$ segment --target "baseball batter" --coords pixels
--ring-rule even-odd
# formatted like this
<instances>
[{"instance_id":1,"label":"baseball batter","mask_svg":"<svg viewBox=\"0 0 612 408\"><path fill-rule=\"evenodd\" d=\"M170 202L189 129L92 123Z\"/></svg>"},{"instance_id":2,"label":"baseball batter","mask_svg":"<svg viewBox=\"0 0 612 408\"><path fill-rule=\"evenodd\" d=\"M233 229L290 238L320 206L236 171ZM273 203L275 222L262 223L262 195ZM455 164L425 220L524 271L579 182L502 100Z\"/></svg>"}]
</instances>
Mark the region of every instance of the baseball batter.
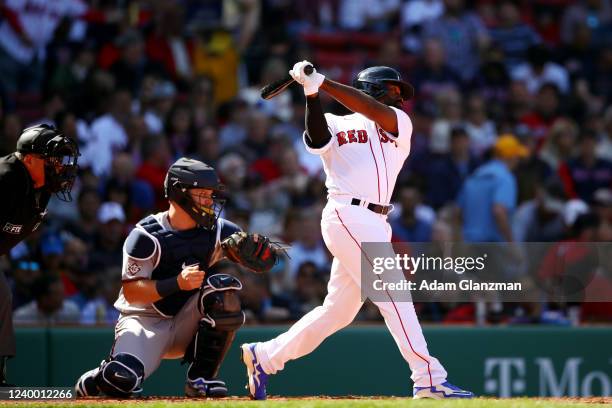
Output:
<instances>
[{"instance_id":1,"label":"baseball batter","mask_svg":"<svg viewBox=\"0 0 612 408\"><path fill-rule=\"evenodd\" d=\"M354 81L353 88L328 79L315 70L307 76L303 69L311 63L303 61L295 64L289 74L304 87L306 98L306 129L303 138L308 151L321 157L327 178L328 202L322 213L322 236L334 258L325 302L303 317L286 332L267 342L241 345L242 358L247 368L249 394L255 399L265 399L268 376L282 370L286 362L310 353L327 337L351 323L363 304L360 294L361 242L390 242L391 228L386 218L392 207L389 203L398 174L410 152L412 125L409 116L400 109L402 102L413 97L414 91L411 85L403 81L397 71L388 67L371 67L360 72ZM470 398L474 395L447 382L447 373L438 360L430 355L412 303L408 302L397 302L389 295L388 301L374 302L379 309L402 355L411 368L414 385L414 398ZM338 116L323 112L318 93L321 89L355 113L345 116Z\"/></svg>"},{"instance_id":2,"label":"baseball batter","mask_svg":"<svg viewBox=\"0 0 612 408\"><path fill-rule=\"evenodd\" d=\"M236 277L215 272L211 267L225 256L253 270L261 272L271 269L276 260L276 252L266 237L242 233L237 225L219 217L224 201L218 194L223 188L213 168L197 160L181 158L169 168L164 185L165 193L170 205L169 210L149 216L140 221L125 241L121 290L115 306L121 313L115 329L115 339L110 355L99 366L85 373L78 379L75 389L78 397L104 395L123 398L139 394L143 381L155 371L163 359L181 358L190 363L185 384L185 395L192 397L223 397L227 395L226 383L217 378L218 370L235 336L235 332L245 322L237 292L243 287Z\"/></svg>"}]
</instances>

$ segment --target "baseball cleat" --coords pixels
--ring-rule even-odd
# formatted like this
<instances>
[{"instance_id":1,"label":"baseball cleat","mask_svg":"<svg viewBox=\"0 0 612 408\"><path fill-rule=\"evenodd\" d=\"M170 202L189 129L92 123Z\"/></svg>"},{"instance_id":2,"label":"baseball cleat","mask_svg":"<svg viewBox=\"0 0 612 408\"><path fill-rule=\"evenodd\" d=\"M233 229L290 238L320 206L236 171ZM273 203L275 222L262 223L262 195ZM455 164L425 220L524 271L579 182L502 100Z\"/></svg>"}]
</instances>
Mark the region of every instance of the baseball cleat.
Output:
<instances>
[{"instance_id":1,"label":"baseball cleat","mask_svg":"<svg viewBox=\"0 0 612 408\"><path fill-rule=\"evenodd\" d=\"M265 373L257 359L255 351L255 347L257 343L249 343L241 345L242 359L247 369L248 383L246 387L248 390L251 398L255 400L264 400L267 398L266 389L268 378L268 374Z\"/></svg>"},{"instance_id":2,"label":"baseball cleat","mask_svg":"<svg viewBox=\"0 0 612 408\"><path fill-rule=\"evenodd\" d=\"M458 398L474 398L475 396L471 391L463 390L458 387L453 385L448 382L443 383L435 386L429 387L414 387L413 392L413 399L419 399L428 398L435 399Z\"/></svg>"},{"instance_id":3,"label":"baseball cleat","mask_svg":"<svg viewBox=\"0 0 612 408\"><path fill-rule=\"evenodd\" d=\"M227 387L224 381L217 379L206 380L203 376L198 378L192 379L187 378L184 391L187 397L194 397L223 398L227 396L228 392Z\"/></svg>"},{"instance_id":4,"label":"baseball cleat","mask_svg":"<svg viewBox=\"0 0 612 408\"><path fill-rule=\"evenodd\" d=\"M96 396L100 395L100 391L97 385L94 377L98 374L99 368L95 368L84 373L78 380L75 386L75 392L77 397L79 398L92 396Z\"/></svg>"}]
</instances>

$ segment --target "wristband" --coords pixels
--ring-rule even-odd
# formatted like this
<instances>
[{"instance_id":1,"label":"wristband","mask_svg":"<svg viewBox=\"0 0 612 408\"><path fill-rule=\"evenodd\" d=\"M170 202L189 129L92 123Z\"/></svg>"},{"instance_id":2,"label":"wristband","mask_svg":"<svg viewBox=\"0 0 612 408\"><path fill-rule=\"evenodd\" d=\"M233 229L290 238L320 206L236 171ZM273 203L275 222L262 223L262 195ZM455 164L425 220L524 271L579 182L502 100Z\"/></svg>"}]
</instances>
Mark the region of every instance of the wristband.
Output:
<instances>
[{"instance_id":1,"label":"wristband","mask_svg":"<svg viewBox=\"0 0 612 408\"><path fill-rule=\"evenodd\" d=\"M181 290L178 283L177 277L172 277L174 278L169 278L161 280L156 280L156 289L159 295L163 298L167 297Z\"/></svg>"},{"instance_id":2,"label":"wristband","mask_svg":"<svg viewBox=\"0 0 612 408\"><path fill-rule=\"evenodd\" d=\"M309 96L318 93L320 87L325 80L325 76L313 70L313 72L309 75L304 77L303 87L305 96Z\"/></svg>"}]
</instances>

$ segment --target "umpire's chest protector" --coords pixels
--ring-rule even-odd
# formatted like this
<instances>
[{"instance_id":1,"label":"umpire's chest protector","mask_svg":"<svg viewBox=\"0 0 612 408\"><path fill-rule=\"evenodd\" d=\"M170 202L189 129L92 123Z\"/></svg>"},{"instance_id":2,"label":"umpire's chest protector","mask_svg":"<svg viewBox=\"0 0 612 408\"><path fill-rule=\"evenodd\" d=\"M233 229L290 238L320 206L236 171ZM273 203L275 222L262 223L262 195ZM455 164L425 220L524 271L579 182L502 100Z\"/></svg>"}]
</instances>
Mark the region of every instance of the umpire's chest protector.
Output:
<instances>
[{"instance_id":1,"label":"umpire's chest protector","mask_svg":"<svg viewBox=\"0 0 612 408\"><path fill-rule=\"evenodd\" d=\"M216 244L217 234L217 229L207 230L200 227L185 231L169 231L164 229L153 216L149 216L139 223L145 230L158 240L160 247L160 256L158 264L152 273L152 280L159 280L177 276L186 266L197 264L204 270L208 265ZM153 306L158 312L165 316L175 316L197 289L189 291L181 291L155 302Z\"/></svg>"}]
</instances>

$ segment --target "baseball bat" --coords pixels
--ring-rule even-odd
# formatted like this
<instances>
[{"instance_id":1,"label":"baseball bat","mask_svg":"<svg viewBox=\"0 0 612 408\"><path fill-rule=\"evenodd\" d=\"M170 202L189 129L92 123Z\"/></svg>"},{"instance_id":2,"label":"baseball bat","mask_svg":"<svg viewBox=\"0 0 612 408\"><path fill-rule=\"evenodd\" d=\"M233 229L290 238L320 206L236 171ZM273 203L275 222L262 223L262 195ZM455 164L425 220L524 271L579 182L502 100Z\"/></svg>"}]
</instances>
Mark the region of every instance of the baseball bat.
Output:
<instances>
[{"instance_id":1,"label":"baseball bat","mask_svg":"<svg viewBox=\"0 0 612 408\"><path fill-rule=\"evenodd\" d=\"M278 80L266 85L261 89L260 93L262 98L267 100L272 98L284 91L294 80L289 74L286 77ZM304 73L309 76L313 71L313 65L308 65L304 69Z\"/></svg>"}]
</instances>

